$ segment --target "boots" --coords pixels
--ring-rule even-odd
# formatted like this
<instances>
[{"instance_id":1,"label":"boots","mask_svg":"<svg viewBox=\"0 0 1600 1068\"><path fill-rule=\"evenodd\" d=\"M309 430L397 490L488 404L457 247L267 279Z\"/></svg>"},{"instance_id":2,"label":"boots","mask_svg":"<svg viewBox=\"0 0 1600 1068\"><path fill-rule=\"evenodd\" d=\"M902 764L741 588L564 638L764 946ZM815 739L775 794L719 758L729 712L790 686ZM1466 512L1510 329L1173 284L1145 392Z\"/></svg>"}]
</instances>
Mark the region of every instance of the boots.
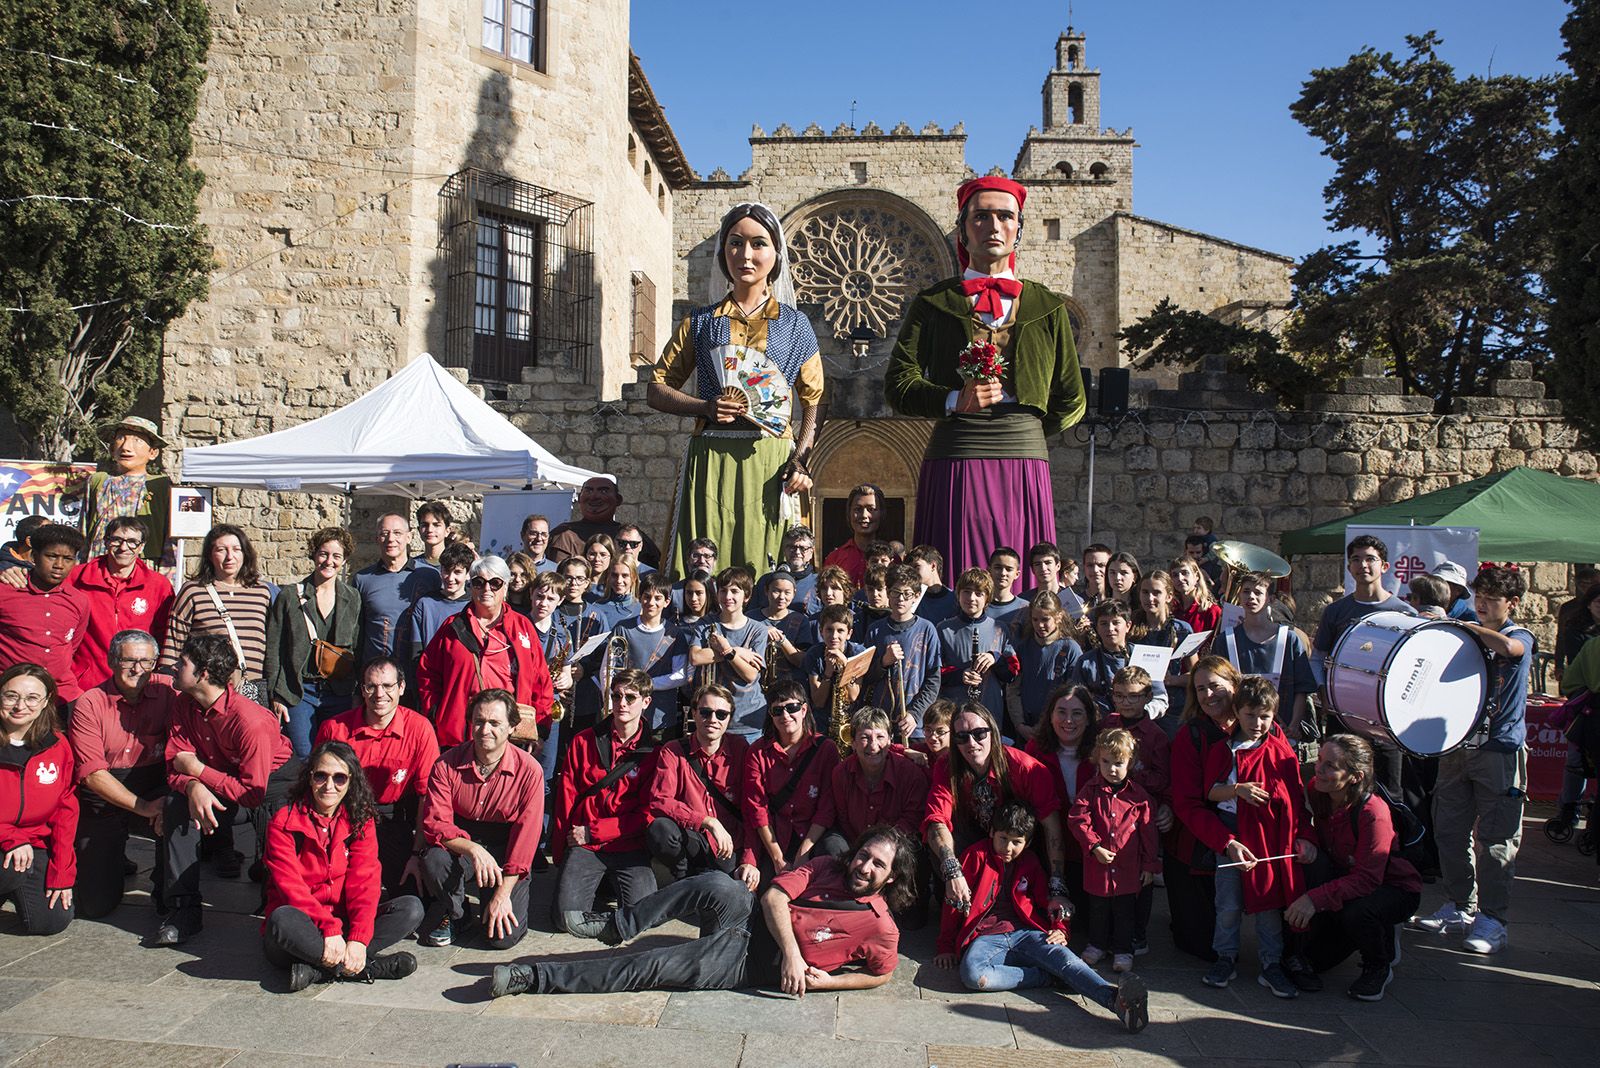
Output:
<instances>
[{"instance_id":1,"label":"boots","mask_svg":"<svg viewBox=\"0 0 1600 1068\"><path fill-rule=\"evenodd\" d=\"M403 978L415 972L417 965L416 957L408 951L369 958L366 969L356 975L340 975L341 980L371 983L378 980L394 980Z\"/></svg>"}]
</instances>

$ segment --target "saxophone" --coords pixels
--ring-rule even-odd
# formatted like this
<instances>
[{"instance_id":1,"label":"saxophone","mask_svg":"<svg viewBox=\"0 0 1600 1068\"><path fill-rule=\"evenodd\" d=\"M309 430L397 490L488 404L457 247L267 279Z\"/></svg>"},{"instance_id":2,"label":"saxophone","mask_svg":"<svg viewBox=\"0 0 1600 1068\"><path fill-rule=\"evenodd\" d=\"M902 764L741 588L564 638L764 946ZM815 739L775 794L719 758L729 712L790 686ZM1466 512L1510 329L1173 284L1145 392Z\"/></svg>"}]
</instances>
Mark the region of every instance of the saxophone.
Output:
<instances>
[{"instance_id":1,"label":"saxophone","mask_svg":"<svg viewBox=\"0 0 1600 1068\"><path fill-rule=\"evenodd\" d=\"M563 645L558 642L556 651L547 659L547 666L553 684L564 668L570 652L570 645ZM551 723L558 723L564 720L568 712L567 699L560 691L556 689L551 709Z\"/></svg>"},{"instance_id":2,"label":"saxophone","mask_svg":"<svg viewBox=\"0 0 1600 1068\"><path fill-rule=\"evenodd\" d=\"M833 740L837 748L841 759L848 757L852 749L853 734L848 711L849 702L846 684L842 680L845 666L842 662L834 675L834 682L830 698L828 734Z\"/></svg>"}]
</instances>

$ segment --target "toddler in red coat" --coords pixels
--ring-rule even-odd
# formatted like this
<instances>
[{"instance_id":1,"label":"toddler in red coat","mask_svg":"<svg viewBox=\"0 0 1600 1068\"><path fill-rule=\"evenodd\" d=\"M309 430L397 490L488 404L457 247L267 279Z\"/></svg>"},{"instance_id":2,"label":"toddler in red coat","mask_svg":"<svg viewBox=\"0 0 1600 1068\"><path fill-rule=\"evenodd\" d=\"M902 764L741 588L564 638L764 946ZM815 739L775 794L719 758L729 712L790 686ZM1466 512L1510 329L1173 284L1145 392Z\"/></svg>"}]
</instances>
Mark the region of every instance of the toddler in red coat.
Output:
<instances>
[{"instance_id":1,"label":"toddler in red coat","mask_svg":"<svg viewBox=\"0 0 1600 1068\"><path fill-rule=\"evenodd\" d=\"M1084 850L1084 890L1090 897L1088 944L1082 957L1086 964L1095 965L1110 951L1115 972L1128 972L1132 966L1139 900L1160 869L1159 841L1155 817L1155 805L1149 793L1129 776L1136 746L1133 735L1123 728L1110 728L1099 733L1093 754L1098 772L1082 790L1069 811L1067 825Z\"/></svg>"}]
</instances>

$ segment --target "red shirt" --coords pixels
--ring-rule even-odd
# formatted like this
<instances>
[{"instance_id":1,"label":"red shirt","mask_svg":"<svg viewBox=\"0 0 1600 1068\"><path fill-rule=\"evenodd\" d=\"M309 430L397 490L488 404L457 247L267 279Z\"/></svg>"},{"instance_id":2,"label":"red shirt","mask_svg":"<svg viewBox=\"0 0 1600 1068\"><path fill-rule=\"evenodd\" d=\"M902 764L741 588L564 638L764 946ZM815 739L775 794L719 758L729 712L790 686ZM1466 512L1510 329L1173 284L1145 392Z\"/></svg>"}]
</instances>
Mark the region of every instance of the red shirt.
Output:
<instances>
[{"instance_id":1,"label":"red shirt","mask_svg":"<svg viewBox=\"0 0 1600 1068\"><path fill-rule=\"evenodd\" d=\"M755 831L758 827L769 826L775 839L786 851L801 839L812 824L839 760L837 745L821 735L804 735L793 753L786 753L776 739L763 739L751 748L744 764L742 805L748 848L752 861L757 851L765 852ZM769 797L789 787L796 767L814 750L804 772L794 783L784 804L776 812L771 809Z\"/></svg>"},{"instance_id":2,"label":"red shirt","mask_svg":"<svg viewBox=\"0 0 1600 1068\"><path fill-rule=\"evenodd\" d=\"M838 859L824 857L811 860L774 877L772 887L790 898L789 907L795 937L805 964L830 973L855 962L862 964L869 975L885 975L893 971L897 963L899 933L885 901L877 894L857 899L846 886L846 864ZM851 910L807 907L807 901L861 901L871 906L867 909Z\"/></svg>"},{"instance_id":3,"label":"red shirt","mask_svg":"<svg viewBox=\"0 0 1600 1068\"><path fill-rule=\"evenodd\" d=\"M74 752L76 781L80 783L97 771L135 768L164 760L173 704L178 695L165 681L152 677L135 700L126 700L110 679L85 691L75 707L67 732Z\"/></svg>"},{"instance_id":4,"label":"red shirt","mask_svg":"<svg viewBox=\"0 0 1600 1068\"><path fill-rule=\"evenodd\" d=\"M74 758L67 739L52 731L38 750L8 745L0 746L0 855L25 844L49 850L46 889L66 889L74 886L76 875L75 837L79 813L79 801L73 786Z\"/></svg>"},{"instance_id":5,"label":"red shirt","mask_svg":"<svg viewBox=\"0 0 1600 1068\"><path fill-rule=\"evenodd\" d=\"M266 784L272 773L289 760L293 749L274 714L230 689L226 689L210 709L203 709L188 695L178 694L174 700L166 749L169 787L176 793L183 793L194 777L172 771L171 762L180 752L194 752L206 767L198 780L220 798L252 809L264 801Z\"/></svg>"},{"instance_id":6,"label":"red shirt","mask_svg":"<svg viewBox=\"0 0 1600 1068\"><path fill-rule=\"evenodd\" d=\"M909 758L892 752L887 755L883 773L875 787L869 788L858 756L853 753L831 771L830 784L813 822L834 829L852 843L867 829L879 823L891 824L913 838L918 837L927 799L928 781L926 772Z\"/></svg>"},{"instance_id":7,"label":"red shirt","mask_svg":"<svg viewBox=\"0 0 1600 1068\"><path fill-rule=\"evenodd\" d=\"M1406 892L1421 892L1422 880L1414 866L1395 851L1396 837L1388 804L1373 794L1352 817L1352 809L1344 808L1314 820L1318 846L1332 861L1335 869L1343 874L1309 890L1310 899L1319 911L1339 910L1347 903L1367 896L1384 884Z\"/></svg>"},{"instance_id":8,"label":"red shirt","mask_svg":"<svg viewBox=\"0 0 1600 1068\"><path fill-rule=\"evenodd\" d=\"M120 630L133 629L146 631L156 639L158 649L165 638L170 610L175 596L170 580L141 560L136 560L132 573L125 579L118 579L112 571L108 556L101 556L74 568L63 585L78 591L87 606L83 632L73 663L79 684L86 689L110 678L112 673L107 660L111 640Z\"/></svg>"},{"instance_id":9,"label":"red shirt","mask_svg":"<svg viewBox=\"0 0 1600 1068\"><path fill-rule=\"evenodd\" d=\"M1137 744L1129 777L1141 786L1156 804L1169 803L1170 786L1171 742L1162 727L1148 716L1136 721L1127 721L1118 713L1110 713L1102 722L1100 729L1121 728L1132 734Z\"/></svg>"},{"instance_id":10,"label":"red shirt","mask_svg":"<svg viewBox=\"0 0 1600 1068\"><path fill-rule=\"evenodd\" d=\"M279 906L291 906L307 914L325 938L335 936L367 945L372 938L381 880L374 821L369 820L354 835L342 804L330 817L320 817L302 802L284 807L273 815L267 831L263 861L268 874L264 915L269 918Z\"/></svg>"},{"instance_id":11,"label":"red shirt","mask_svg":"<svg viewBox=\"0 0 1600 1068\"><path fill-rule=\"evenodd\" d=\"M1008 764L1009 798L1002 798L996 789L995 810L1007 799L1021 800L1029 805L1039 821L1059 811L1060 803L1055 782L1047 768L1037 760L1018 749L1006 745L1005 753ZM956 827L956 799L951 790L948 754L936 762L930 775L931 782L922 827L923 832L934 823L942 823L954 832ZM970 804L970 797L964 794L959 800L964 810ZM998 786L995 773L991 770L988 777L991 784Z\"/></svg>"},{"instance_id":12,"label":"red shirt","mask_svg":"<svg viewBox=\"0 0 1600 1068\"><path fill-rule=\"evenodd\" d=\"M643 849L648 822L647 805L657 757L651 752L604 790L596 791L577 805L577 797L602 778L627 754L638 748L648 734L642 727L626 742L611 732L609 719L603 721L607 756L603 761L598 728L589 728L577 733L567 750L558 781L551 830L552 852L558 863L567 848L567 831L576 825L587 828L588 843L583 848L603 852L623 852Z\"/></svg>"},{"instance_id":13,"label":"red shirt","mask_svg":"<svg viewBox=\"0 0 1600 1068\"><path fill-rule=\"evenodd\" d=\"M742 772L748 749L747 743L739 737L725 734L716 753L707 755L693 736L668 743L658 750L656 771L651 786L647 809L650 816L671 818L687 831L699 831L704 818L714 815L720 820L738 848L742 841L741 823ZM733 807L714 799L691 765L691 760L703 767L709 780ZM707 832L701 831L710 845L712 839Z\"/></svg>"},{"instance_id":14,"label":"red shirt","mask_svg":"<svg viewBox=\"0 0 1600 1068\"><path fill-rule=\"evenodd\" d=\"M464 743L442 753L430 773L428 790L419 825L428 843L439 846L450 839L473 837L458 825L459 820L508 824L512 827L502 868L507 875L528 876L542 830L544 810L544 777L538 762L527 752L512 744L505 745L500 763L486 779L478 775L472 743Z\"/></svg>"},{"instance_id":15,"label":"red shirt","mask_svg":"<svg viewBox=\"0 0 1600 1068\"><path fill-rule=\"evenodd\" d=\"M367 725L365 708L359 706L323 722L315 742L342 741L350 744L367 776L379 804L394 804L411 792L421 798L426 792L429 774L439 755L439 745L432 725L417 712L403 707L397 709L385 727Z\"/></svg>"},{"instance_id":16,"label":"red shirt","mask_svg":"<svg viewBox=\"0 0 1600 1068\"><path fill-rule=\"evenodd\" d=\"M1180 607L1176 613L1176 617L1189 624L1195 634L1208 631L1214 632L1220 624L1222 613L1221 605L1214 604L1208 608L1199 608L1198 600L1185 607ZM1206 643L1197 650L1198 654L1204 655L1211 645L1209 638Z\"/></svg>"},{"instance_id":17,"label":"red shirt","mask_svg":"<svg viewBox=\"0 0 1600 1068\"><path fill-rule=\"evenodd\" d=\"M18 663L31 662L45 668L56 682L59 699L66 702L74 701L83 692L73 668L73 661L82 638L88 614L88 606L82 594L64 582L48 592L40 590L32 576L23 590L0 583L0 670Z\"/></svg>"},{"instance_id":18,"label":"red shirt","mask_svg":"<svg viewBox=\"0 0 1600 1068\"><path fill-rule=\"evenodd\" d=\"M1155 822L1154 802L1145 790L1130 778L1116 791L1097 773L1069 809L1066 821L1071 834L1083 851L1084 891L1098 897L1121 896L1140 892L1142 872L1160 872L1159 838ZM1112 864L1104 865L1090 854L1096 846L1103 846L1116 854Z\"/></svg>"},{"instance_id":19,"label":"red shirt","mask_svg":"<svg viewBox=\"0 0 1600 1068\"><path fill-rule=\"evenodd\" d=\"M938 953L960 953L978 937L985 918L996 907L996 899L1001 891L1005 866L993 849L992 840L985 837L968 848L961 857L961 869L971 891L972 906L963 914L947 904L942 907L941 926L936 945ZM1045 931L1054 929L1067 930L1066 924L1049 919L1049 899L1048 878L1036 855L1030 850L1024 850L1014 862L1014 878L1011 883L1010 910L1023 929Z\"/></svg>"},{"instance_id":20,"label":"red shirt","mask_svg":"<svg viewBox=\"0 0 1600 1068\"><path fill-rule=\"evenodd\" d=\"M439 628L419 661L417 675L422 710L432 718L441 749L448 749L467 740L466 710L471 697L482 689L501 686L514 692L518 703L535 707L539 725L549 722L554 690L542 648L542 638L529 618L507 607L486 632L469 606ZM456 635L454 621L459 618L469 624L485 656L480 678L478 660ZM510 685L510 659L516 660L515 685Z\"/></svg>"},{"instance_id":21,"label":"red shirt","mask_svg":"<svg viewBox=\"0 0 1600 1068\"><path fill-rule=\"evenodd\" d=\"M829 553L824 560L823 566L837 566L844 569L858 589L863 585L866 571L866 558L864 552L857 546L853 538Z\"/></svg>"}]
</instances>

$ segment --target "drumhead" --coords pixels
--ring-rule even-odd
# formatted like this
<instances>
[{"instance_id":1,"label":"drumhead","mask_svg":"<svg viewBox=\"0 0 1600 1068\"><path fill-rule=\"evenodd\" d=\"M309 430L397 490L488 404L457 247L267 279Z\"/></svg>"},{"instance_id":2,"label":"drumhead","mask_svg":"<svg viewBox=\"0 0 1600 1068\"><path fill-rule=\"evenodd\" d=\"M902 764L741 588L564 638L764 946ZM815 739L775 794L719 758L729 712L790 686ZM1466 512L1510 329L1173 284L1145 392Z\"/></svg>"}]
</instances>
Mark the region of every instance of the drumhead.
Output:
<instances>
[{"instance_id":1,"label":"drumhead","mask_svg":"<svg viewBox=\"0 0 1600 1068\"><path fill-rule=\"evenodd\" d=\"M1489 672L1485 654L1475 638L1466 629L1449 623L1431 622L1408 633L1393 650L1384 673L1381 696L1381 711L1384 724L1401 747L1416 755L1431 756L1448 752L1467 741L1483 714L1488 700Z\"/></svg>"}]
</instances>

